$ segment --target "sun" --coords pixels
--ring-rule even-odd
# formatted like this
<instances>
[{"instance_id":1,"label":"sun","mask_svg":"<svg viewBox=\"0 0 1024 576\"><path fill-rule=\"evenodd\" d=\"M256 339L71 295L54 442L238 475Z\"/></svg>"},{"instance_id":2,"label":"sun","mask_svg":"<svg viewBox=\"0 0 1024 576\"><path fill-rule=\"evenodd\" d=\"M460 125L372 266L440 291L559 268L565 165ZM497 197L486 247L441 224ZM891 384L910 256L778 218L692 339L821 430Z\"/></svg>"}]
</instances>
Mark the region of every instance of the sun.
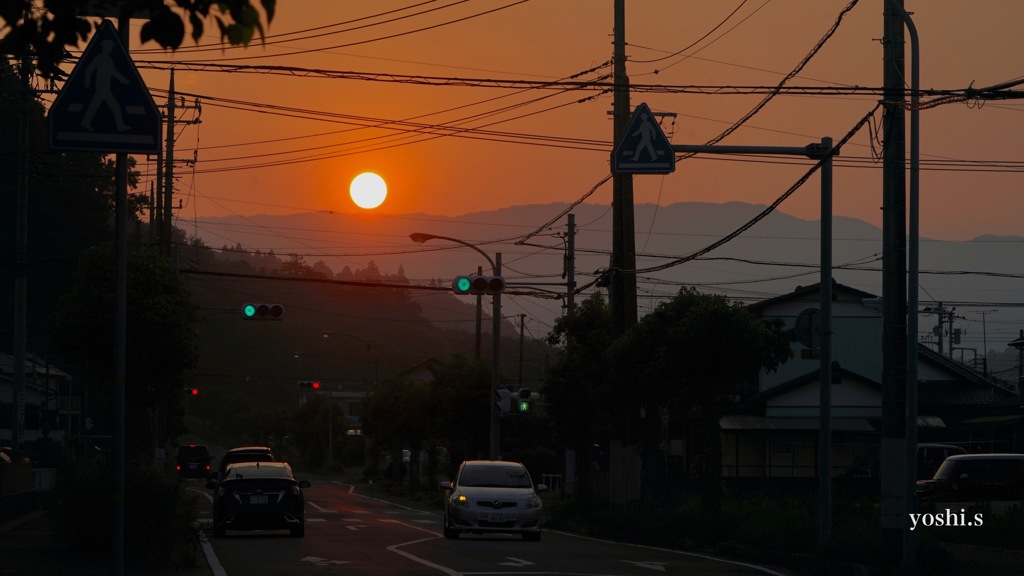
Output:
<instances>
[{"instance_id":1,"label":"sun","mask_svg":"<svg viewBox=\"0 0 1024 576\"><path fill-rule=\"evenodd\" d=\"M357 206L366 209L374 209L381 205L385 200L387 193L387 186L383 178L377 174L372 172L365 172L355 177L352 181L349 188L349 193L352 200Z\"/></svg>"}]
</instances>

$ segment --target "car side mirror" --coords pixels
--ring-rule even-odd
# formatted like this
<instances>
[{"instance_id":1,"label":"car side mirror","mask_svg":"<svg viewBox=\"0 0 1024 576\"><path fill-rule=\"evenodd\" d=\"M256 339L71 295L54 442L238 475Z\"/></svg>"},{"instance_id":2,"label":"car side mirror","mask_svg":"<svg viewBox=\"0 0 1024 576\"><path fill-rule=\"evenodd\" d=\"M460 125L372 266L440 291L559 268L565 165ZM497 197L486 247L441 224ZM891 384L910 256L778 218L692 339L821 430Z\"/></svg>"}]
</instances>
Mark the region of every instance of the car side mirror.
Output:
<instances>
[{"instance_id":1,"label":"car side mirror","mask_svg":"<svg viewBox=\"0 0 1024 576\"><path fill-rule=\"evenodd\" d=\"M452 483L449 481L443 481L439 483L439 485L440 489L448 491L451 491L453 488Z\"/></svg>"},{"instance_id":2,"label":"car side mirror","mask_svg":"<svg viewBox=\"0 0 1024 576\"><path fill-rule=\"evenodd\" d=\"M542 493L548 491L548 488L546 484L541 483L536 485L535 490L538 493Z\"/></svg>"},{"instance_id":3,"label":"car side mirror","mask_svg":"<svg viewBox=\"0 0 1024 576\"><path fill-rule=\"evenodd\" d=\"M307 480L302 480L298 481L298 486L303 489L309 488L311 486L311 482Z\"/></svg>"}]
</instances>

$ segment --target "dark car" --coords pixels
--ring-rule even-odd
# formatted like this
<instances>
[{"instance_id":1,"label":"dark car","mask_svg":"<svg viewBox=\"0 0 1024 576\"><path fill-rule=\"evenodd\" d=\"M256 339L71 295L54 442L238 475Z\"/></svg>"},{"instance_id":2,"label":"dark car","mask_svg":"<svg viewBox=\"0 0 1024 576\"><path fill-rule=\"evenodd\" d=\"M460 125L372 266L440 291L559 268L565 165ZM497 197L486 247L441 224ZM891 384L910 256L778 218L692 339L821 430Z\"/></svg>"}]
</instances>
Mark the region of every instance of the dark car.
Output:
<instances>
[{"instance_id":1,"label":"dark car","mask_svg":"<svg viewBox=\"0 0 1024 576\"><path fill-rule=\"evenodd\" d=\"M441 482L441 488L445 490L443 522L443 533L446 538L454 539L464 532L481 534L488 533L503 533L520 534L524 540L541 540L542 501L537 493L547 489L543 483L535 487L525 466L517 462L477 460L463 462L460 466L454 482Z\"/></svg>"},{"instance_id":2,"label":"dark car","mask_svg":"<svg viewBox=\"0 0 1024 576\"><path fill-rule=\"evenodd\" d=\"M1024 454L962 454L948 457L939 468L932 479L917 481L916 492L922 501L941 502L983 502L1017 500L1024 498Z\"/></svg>"},{"instance_id":3,"label":"dark car","mask_svg":"<svg viewBox=\"0 0 1024 576\"><path fill-rule=\"evenodd\" d=\"M220 480L224 475L226 468L232 464L250 462L271 462L275 461L272 451L269 447L259 446L246 446L244 447L239 447L228 450L220 460L216 477L210 477L214 480Z\"/></svg>"},{"instance_id":4,"label":"dark car","mask_svg":"<svg viewBox=\"0 0 1024 576\"><path fill-rule=\"evenodd\" d=\"M209 450L206 445L201 445L191 444L178 447L176 458L176 470L179 476L189 478L208 478L211 471L211 458Z\"/></svg>"},{"instance_id":5,"label":"dark car","mask_svg":"<svg viewBox=\"0 0 1024 576\"><path fill-rule=\"evenodd\" d=\"M227 530L265 530L288 529L293 537L303 537L305 532L303 489L311 486L307 480L296 480L289 464L282 462L250 462L229 465L222 479L209 481L206 486L214 490L212 512L215 537L225 537Z\"/></svg>"},{"instance_id":6,"label":"dark car","mask_svg":"<svg viewBox=\"0 0 1024 576\"><path fill-rule=\"evenodd\" d=\"M917 480L931 479L944 461L950 456L967 453L965 449L955 445L931 443L922 443L917 445Z\"/></svg>"}]
</instances>

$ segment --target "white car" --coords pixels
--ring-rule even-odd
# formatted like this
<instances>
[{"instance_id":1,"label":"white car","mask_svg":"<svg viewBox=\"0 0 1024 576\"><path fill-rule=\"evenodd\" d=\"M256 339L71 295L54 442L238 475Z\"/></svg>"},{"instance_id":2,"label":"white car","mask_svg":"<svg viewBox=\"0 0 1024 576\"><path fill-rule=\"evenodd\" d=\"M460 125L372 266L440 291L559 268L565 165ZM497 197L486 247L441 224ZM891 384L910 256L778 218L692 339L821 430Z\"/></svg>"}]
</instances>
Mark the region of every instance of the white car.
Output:
<instances>
[{"instance_id":1,"label":"white car","mask_svg":"<svg viewBox=\"0 0 1024 576\"><path fill-rule=\"evenodd\" d=\"M543 484L534 485L525 466L517 462L482 460L463 461L460 466L454 482L441 482L441 488L446 491L444 506L443 533L446 538L455 539L463 532L479 534L494 533L520 534L524 540L538 541L541 537L542 501L538 495L548 488Z\"/></svg>"}]
</instances>

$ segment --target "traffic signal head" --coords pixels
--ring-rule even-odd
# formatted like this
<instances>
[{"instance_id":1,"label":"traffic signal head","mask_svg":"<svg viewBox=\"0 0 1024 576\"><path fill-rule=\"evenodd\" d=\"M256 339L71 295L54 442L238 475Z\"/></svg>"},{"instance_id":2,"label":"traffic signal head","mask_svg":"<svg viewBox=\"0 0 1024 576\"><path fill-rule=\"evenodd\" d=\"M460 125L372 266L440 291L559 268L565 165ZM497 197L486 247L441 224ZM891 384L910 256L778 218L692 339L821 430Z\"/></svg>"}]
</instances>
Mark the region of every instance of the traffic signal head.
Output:
<instances>
[{"instance_id":1,"label":"traffic signal head","mask_svg":"<svg viewBox=\"0 0 1024 576\"><path fill-rule=\"evenodd\" d=\"M318 390L320 387L320 381L298 381L298 388L301 389Z\"/></svg>"},{"instance_id":2,"label":"traffic signal head","mask_svg":"<svg viewBox=\"0 0 1024 576\"><path fill-rule=\"evenodd\" d=\"M192 396L198 396L199 392L199 388L192 386L184 386L184 389L186 393Z\"/></svg>"},{"instance_id":3,"label":"traffic signal head","mask_svg":"<svg viewBox=\"0 0 1024 576\"><path fill-rule=\"evenodd\" d=\"M531 408L531 401L532 393L530 389L526 388L521 388L518 392L518 396L517 411L521 413L529 412Z\"/></svg>"},{"instance_id":4,"label":"traffic signal head","mask_svg":"<svg viewBox=\"0 0 1024 576\"><path fill-rule=\"evenodd\" d=\"M461 295L470 294L474 295L491 294L497 294L503 292L506 284L505 279L501 276L487 276L474 274L457 276L453 279L452 288L454 293Z\"/></svg>"},{"instance_id":5,"label":"traffic signal head","mask_svg":"<svg viewBox=\"0 0 1024 576\"><path fill-rule=\"evenodd\" d=\"M283 315L283 306L279 304L260 304L248 303L242 306L242 314L246 319L269 320L279 320Z\"/></svg>"},{"instance_id":6,"label":"traffic signal head","mask_svg":"<svg viewBox=\"0 0 1024 576\"><path fill-rule=\"evenodd\" d=\"M508 413L511 409L511 392L507 389L502 388L502 389L495 390L496 404L500 413Z\"/></svg>"}]
</instances>

